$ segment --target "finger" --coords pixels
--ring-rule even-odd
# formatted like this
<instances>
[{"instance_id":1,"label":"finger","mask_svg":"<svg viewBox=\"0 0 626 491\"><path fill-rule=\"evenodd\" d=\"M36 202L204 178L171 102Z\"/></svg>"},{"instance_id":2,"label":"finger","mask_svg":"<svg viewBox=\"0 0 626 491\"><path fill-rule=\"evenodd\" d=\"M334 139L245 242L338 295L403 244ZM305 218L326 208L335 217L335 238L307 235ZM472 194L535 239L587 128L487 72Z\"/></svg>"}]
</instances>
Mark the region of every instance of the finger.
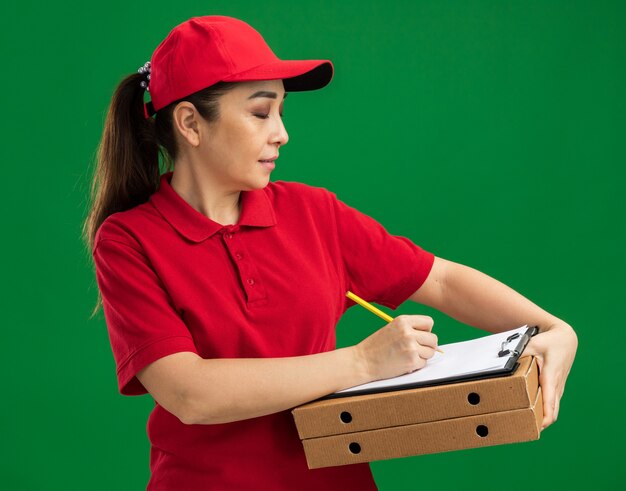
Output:
<instances>
[{"instance_id":1,"label":"finger","mask_svg":"<svg viewBox=\"0 0 626 491\"><path fill-rule=\"evenodd\" d=\"M543 406L544 414L544 418L543 418L541 430L543 431L544 430L552 424L553 420L553 411L554 413L553 407L554 409L553 403L546 401L544 401L544 408Z\"/></svg>"},{"instance_id":2,"label":"finger","mask_svg":"<svg viewBox=\"0 0 626 491\"><path fill-rule=\"evenodd\" d=\"M430 347L426 346L419 345L418 350L417 350L419 355L421 359L427 360L433 357L435 353L435 349Z\"/></svg>"},{"instance_id":3,"label":"finger","mask_svg":"<svg viewBox=\"0 0 626 491\"><path fill-rule=\"evenodd\" d=\"M531 345L532 339L523 352L521 356L534 356L540 374L544 373L543 372L544 359L543 356L544 356L543 352L538 349L536 345Z\"/></svg>"},{"instance_id":4,"label":"finger","mask_svg":"<svg viewBox=\"0 0 626 491\"><path fill-rule=\"evenodd\" d=\"M560 405L560 399L558 398L556 398L554 408L554 421L555 423L558 418L558 416Z\"/></svg>"},{"instance_id":5,"label":"finger","mask_svg":"<svg viewBox=\"0 0 626 491\"><path fill-rule=\"evenodd\" d=\"M556 397L554 387L548 385L542 386L543 398L544 402L543 406L544 416L542 423L542 430L546 428L552 424L555 420L554 413L555 413Z\"/></svg>"},{"instance_id":6,"label":"finger","mask_svg":"<svg viewBox=\"0 0 626 491\"><path fill-rule=\"evenodd\" d=\"M430 316L418 315L411 315L407 316L407 320L411 325L413 329L420 331L425 331L430 332L434 324L434 320Z\"/></svg>"},{"instance_id":7,"label":"finger","mask_svg":"<svg viewBox=\"0 0 626 491\"><path fill-rule=\"evenodd\" d=\"M531 338L522 353L523 356L532 356L539 357L543 354L545 350L540 344L537 340L539 335Z\"/></svg>"},{"instance_id":8,"label":"finger","mask_svg":"<svg viewBox=\"0 0 626 491\"><path fill-rule=\"evenodd\" d=\"M433 349L437 348L438 344L438 339L436 335L432 333L428 332L422 332L420 331L415 333L415 339L420 345L429 347Z\"/></svg>"}]
</instances>

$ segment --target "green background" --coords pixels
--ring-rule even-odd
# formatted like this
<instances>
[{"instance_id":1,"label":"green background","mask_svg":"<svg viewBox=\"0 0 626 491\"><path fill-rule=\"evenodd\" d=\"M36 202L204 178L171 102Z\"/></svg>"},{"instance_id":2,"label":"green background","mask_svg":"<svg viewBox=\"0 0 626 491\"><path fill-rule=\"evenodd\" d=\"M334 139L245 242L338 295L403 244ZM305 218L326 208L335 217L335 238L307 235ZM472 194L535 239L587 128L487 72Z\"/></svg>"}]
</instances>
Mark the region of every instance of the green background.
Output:
<instances>
[{"instance_id":1,"label":"green background","mask_svg":"<svg viewBox=\"0 0 626 491\"><path fill-rule=\"evenodd\" d=\"M623 485L626 474L622 459L624 438L623 316L625 238L626 89L626 1L268 1L36 2L25 0L0 6L3 187L3 330L0 488L9 490L144 489L149 475L145 423L153 403L150 397L121 397L117 392L114 364L102 315L88 320L98 294L89 255L80 240L94 156L108 103L117 83L144 63L172 27L194 15L223 14L241 18L257 28L281 58L330 58L337 68L332 83L321 91L291 95L285 106L285 122L291 140L282 152L272 179L295 180L331 189L344 201L379 220L391 233L406 236L442 257L473 266L501 280L572 325L578 332L580 347L562 402L559 421L533 442L372 463L379 489L558 489L563 487L609 489ZM339 343L355 343L382 325L368 312L351 309L339 324ZM438 313L407 303L396 312L432 314L442 344L475 336L479 332Z\"/></svg>"}]
</instances>

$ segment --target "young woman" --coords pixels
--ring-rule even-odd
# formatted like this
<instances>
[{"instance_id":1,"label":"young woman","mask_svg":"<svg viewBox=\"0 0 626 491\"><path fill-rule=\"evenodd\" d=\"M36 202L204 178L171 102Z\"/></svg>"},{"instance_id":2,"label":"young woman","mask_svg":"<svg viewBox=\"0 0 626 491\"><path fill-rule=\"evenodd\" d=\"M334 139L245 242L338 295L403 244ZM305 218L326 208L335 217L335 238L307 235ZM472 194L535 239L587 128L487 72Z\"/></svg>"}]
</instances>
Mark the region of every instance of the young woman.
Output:
<instances>
[{"instance_id":1,"label":"young woman","mask_svg":"<svg viewBox=\"0 0 626 491\"><path fill-rule=\"evenodd\" d=\"M261 489L376 489L368 464L308 470L289 408L344 388L413 371L424 366L438 345L430 316L402 315L355 346L335 350L335 324L352 302L345 297L346 290L394 309L407 299L433 307L465 323L494 332L529 324L541 327L526 350L539 358L545 405L544 428L556 420L565 383L575 355L577 340L572 328L501 283L473 269L434 256L406 238L388 234L378 222L343 203L325 189L294 182L269 181L281 148L289 139L281 117L287 93L322 88L332 79L333 67L329 60L286 61L278 59L253 27L232 17L196 17L176 27L156 49L149 64L122 80L113 97L105 125L92 189L94 205L85 223L85 233L93 258L122 395L152 394L156 404L148 423L152 490ZM159 155L165 163L167 172L160 174ZM152 101L143 103L146 89Z\"/></svg>"}]
</instances>

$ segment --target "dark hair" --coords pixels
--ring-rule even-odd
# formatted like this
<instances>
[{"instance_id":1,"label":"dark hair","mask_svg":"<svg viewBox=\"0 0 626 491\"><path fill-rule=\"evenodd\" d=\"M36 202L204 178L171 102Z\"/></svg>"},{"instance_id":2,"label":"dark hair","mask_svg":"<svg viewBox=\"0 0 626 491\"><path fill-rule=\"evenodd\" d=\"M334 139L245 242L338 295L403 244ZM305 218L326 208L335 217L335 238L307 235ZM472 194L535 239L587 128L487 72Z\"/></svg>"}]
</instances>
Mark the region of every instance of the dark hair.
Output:
<instances>
[{"instance_id":1,"label":"dark hair","mask_svg":"<svg viewBox=\"0 0 626 491\"><path fill-rule=\"evenodd\" d=\"M173 110L180 101L187 101L193 104L203 118L209 122L217 120L219 116L218 98L238 84L231 82L221 82L176 101L157 111L153 118L146 119L144 115L144 89L139 85L144 78L142 74L137 73L126 77L119 84L112 98L104 124L102 137L98 147L94 171L90 189L90 208L82 228L82 237L91 255L97 230L107 217L114 213L127 210L145 202L158 188L162 168L166 171L172 171L179 150L173 128L172 121ZM102 304L101 293L90 318L94 316Z\"/></svg>"}]
</instances>

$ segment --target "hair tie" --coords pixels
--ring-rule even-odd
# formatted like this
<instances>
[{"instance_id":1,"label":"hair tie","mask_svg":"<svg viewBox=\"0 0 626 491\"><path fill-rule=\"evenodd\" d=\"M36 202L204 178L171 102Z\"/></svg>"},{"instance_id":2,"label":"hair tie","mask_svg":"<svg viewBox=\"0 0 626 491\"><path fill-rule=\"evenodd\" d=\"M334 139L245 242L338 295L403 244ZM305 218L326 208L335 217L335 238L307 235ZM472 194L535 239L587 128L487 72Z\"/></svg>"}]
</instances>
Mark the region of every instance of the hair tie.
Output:
<instances>
[{"instance_id":1,"label":"hair tie","mask_svg":"<svg viewBox=\"0 0 626 491\"><path fill-rule=\"evenodd\" d=\"M149 86L151 70L151 62L147 61L143 66L139 67L138 72L146 78L140 82L140 85L144 90L149 92ZM143 106L144 114L145 119L149 119L153 115L155 114L155 111L151 101L147 102L144 102Z\"/></svg>"},{"instance_id":2,"label":"hair tie","mask_svg":"<svg viewBox=\"0 0 626 491\"><path fill-rule=\"evenodd\" d=\"M149 85L151 69L151 63L152 62L148 61L138 69L138 73L145 76L145 80L140 81L140 86L144 89L149 92Z\"/></svg>"}]
</instances>

